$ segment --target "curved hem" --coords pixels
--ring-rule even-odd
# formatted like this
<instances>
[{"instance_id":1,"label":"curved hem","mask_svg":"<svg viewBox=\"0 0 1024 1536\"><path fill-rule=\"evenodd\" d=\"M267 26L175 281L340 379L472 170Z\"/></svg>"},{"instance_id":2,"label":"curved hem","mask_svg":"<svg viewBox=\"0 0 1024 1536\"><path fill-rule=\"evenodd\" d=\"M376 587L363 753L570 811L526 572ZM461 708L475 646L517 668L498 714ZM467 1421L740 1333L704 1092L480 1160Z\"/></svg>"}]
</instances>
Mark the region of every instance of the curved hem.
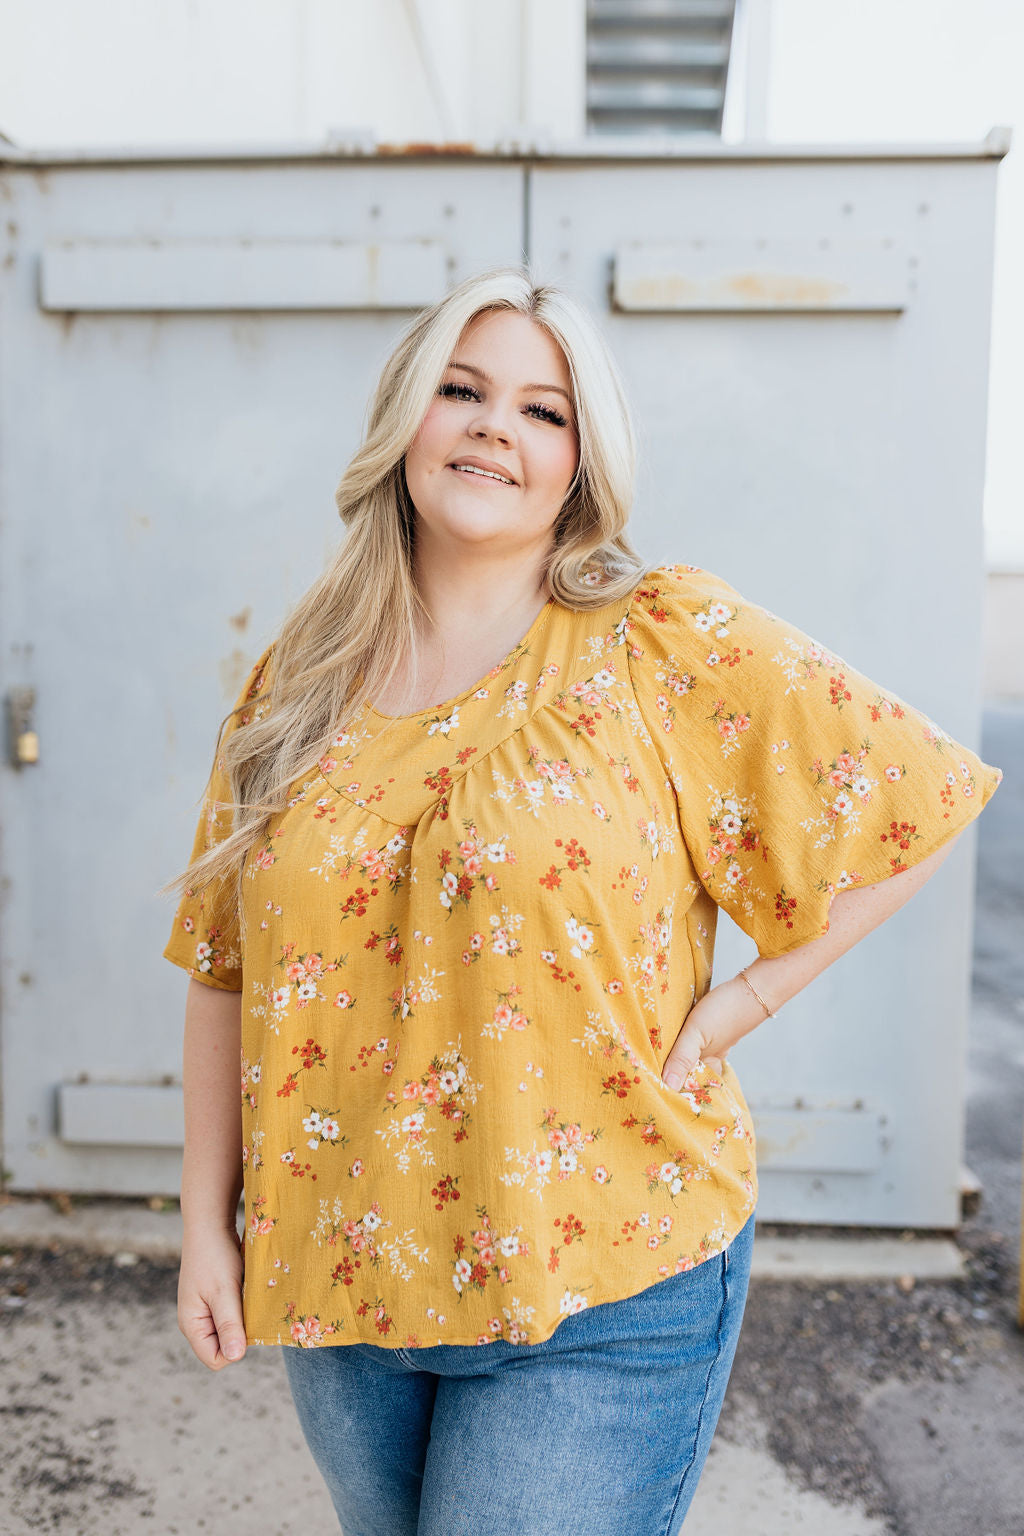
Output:
<instances>
[{"instance_id":1,"label":"curved hem","mask_svg":"<svg viewBox=\"0 0 1024 1536\"><path fill-rule=\"evenodd\" d=\"M372 1344L385 1349L425 1350L449 1346L460 1347L485 1348L488 1344L505 1343L516 1349L524 1349L547 1342L555 1333L560 1325L570 1317L579 1314L569 1312L545 1321L543 1334L517 1345L503 1335L496 1335L482 1346L476 1337L445 1338L433 1344L412 1345L402 1341L386 1341L379 1338L347 1337L339 1336L331 1342L308 1347L312 1349L334 1348L358 1344ZM710 1260L720 1256L741 1232L757 1208L759 1185L755 1173L753 1202L744 1211L736 1226L718 1248L706 1255L688 1270L677 1270L629 1290L605 1294L580 1311L586 1311L611 1302L628 1300L657 1285L686 1273L691 1273ZM303 1349L279 1334L277 1340L254 1337L246 1327L246 1345Z\"/></svg>"}]
</instances>

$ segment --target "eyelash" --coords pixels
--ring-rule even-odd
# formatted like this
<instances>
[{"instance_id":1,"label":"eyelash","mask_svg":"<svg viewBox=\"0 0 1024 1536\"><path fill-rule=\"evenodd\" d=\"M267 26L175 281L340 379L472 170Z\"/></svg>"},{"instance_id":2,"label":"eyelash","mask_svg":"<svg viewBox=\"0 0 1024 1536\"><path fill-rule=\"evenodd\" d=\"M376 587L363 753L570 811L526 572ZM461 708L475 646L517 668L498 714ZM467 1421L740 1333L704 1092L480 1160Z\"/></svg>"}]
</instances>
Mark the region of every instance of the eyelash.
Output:
<instances>
[{"instance_id":1,"label":"eyelash","mask_svg":"<svg viewBox=\"0 0 1024 1536\"><path fill-rule=\"evenodd\" d=\"M553 408L538 402L533 402L526 409L535 409L543 414L542 419L563 428L567 424L566 418ZM448 398L452 398L451 391L467 390L479 400L479 395L474 387L464 383L451 381L441 385L437 393Z\"/></svg>"}]
</instances>

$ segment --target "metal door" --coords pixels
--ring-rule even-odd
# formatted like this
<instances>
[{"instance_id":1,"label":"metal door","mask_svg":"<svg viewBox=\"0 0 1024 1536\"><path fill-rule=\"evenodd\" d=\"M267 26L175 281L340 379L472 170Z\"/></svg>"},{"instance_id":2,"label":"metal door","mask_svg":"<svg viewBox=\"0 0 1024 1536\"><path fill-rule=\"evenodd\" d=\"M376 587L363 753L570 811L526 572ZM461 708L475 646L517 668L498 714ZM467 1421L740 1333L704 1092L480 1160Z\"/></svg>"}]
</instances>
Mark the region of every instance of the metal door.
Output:
<instances>
[{"instance_id":1,"label":"metal door","mask_svg":"<svg viewBox=\"0 0 1024 1536\"><path fill-rule=\"evenodd\" d=\"M1006 145L997 140L973 150L730 152L548 164L531 169L529 248L544 277L569 284L601 315L635 407L644 460L635 522L659 557L704 566L816 637L978 750L980 719L983 479L996 170ZM975 829L971 827L927 888L741 1044L733 1057L754 1117L761 1174L759 1213L765 1220L945 1226L958 1223L972 923ZM745 934L722 916L714 980L729 976L756 954Z\"/></svg>"},{"instance_id":2,"label":"metal door","mask_svg":"<svg viewBox=\"0 0 1024 1536\"><path fill-rule=\"evenodd\" d=\"M2 767L5 906L2 943L4 1160L11 1189L143 1193L178 1191L182 1129L180 1062L183 988L161 957L173 907L152 893L187 857L217 726L253 660L343 534L332 493L360 434L367 397L399 328L471 269L522 259L522 171L514 165L303 162L102 163L98 158L5 170L0 374L3 684L7 696L33 690L38 763Z\"/></svg>"}]
</instances>

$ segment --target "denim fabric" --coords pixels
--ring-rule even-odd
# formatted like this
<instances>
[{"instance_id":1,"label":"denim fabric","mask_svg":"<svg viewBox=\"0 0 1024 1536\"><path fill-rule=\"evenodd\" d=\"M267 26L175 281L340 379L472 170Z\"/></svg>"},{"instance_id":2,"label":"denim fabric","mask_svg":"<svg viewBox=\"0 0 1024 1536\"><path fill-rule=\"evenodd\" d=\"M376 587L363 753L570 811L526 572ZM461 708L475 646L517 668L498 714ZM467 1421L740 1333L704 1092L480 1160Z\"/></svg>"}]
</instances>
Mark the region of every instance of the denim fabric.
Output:
<instances>
[{"instance_id":1,"label":"denim fabric","mask_svg":"<svg viewBox=\"0 0 1024 1536\"><path fill-rule=\"evenodd\" d=\"M746 1302L755 1225L755 1214L721 1254L626 1297L569 1314L546 1341L524 1347L500 1340L481 1346L449 1345L404 1349L362 1344L282 1349L286 1373L304 1436L327 1485L345 1536L621 1536L673 1536L680 1531L705 1462L726 1390Z\"/></svg>"}]
</instances>

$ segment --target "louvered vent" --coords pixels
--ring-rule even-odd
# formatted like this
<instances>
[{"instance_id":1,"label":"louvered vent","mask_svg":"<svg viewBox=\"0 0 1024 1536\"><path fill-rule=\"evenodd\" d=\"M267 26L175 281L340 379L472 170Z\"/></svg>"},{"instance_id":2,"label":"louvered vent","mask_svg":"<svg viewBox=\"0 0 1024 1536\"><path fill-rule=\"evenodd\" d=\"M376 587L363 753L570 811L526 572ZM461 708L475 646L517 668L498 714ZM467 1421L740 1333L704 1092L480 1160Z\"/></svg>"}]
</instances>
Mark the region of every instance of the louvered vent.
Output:
<instances>
[{"instance_id":1,"label":"louvered vent","mask_svg":"<svg viewBox=\"0 0 1024 1536\"><path fill-rule=\"evenodd\" d=\"M736 0L587 0L587 128L589 133L720 133Z\"/></svg>"}]
</instances>

